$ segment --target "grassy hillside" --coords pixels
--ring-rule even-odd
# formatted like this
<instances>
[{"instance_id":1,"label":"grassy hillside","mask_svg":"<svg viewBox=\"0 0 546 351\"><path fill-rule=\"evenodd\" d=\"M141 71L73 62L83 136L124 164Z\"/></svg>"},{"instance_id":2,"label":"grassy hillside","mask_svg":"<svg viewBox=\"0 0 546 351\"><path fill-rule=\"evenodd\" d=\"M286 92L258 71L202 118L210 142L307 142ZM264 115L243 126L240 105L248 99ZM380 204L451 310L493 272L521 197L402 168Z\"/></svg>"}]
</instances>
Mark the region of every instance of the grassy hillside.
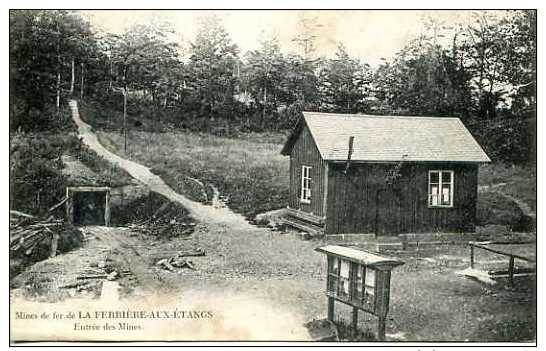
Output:
<instances>
[{"instance_id":1,"label":"grassy hillside","mask_svg":"<svg viewBox=\"0 0 546 351\"><path fill-rule=\"evenodd\" d=\"M104 185L113 186L125 184L130 180L130 176L122 170L112 166L81 143L77 136L75 126L69 116L69 112L67 108L61 112L65 127L62 131L54 128L49 131L27 133L21 132L10 133L10 208L39 215L58 202L64 197L66 186L73 185L63 172L64 165L61 159L61 155L69 155L81 162L97 174L96 184L78 184L82 185Z\"/></svg>"},{"instance_id":2,"label":"grassy hillside","mask_svg":"<svg viewBox=\"0 0 546 351\"><path fill-rule=\"evenodd\" d=\"M153 172L162 176L168 184L181 193L197 201L204 201L205 194L209 202L213 192L210 184L217 188L224 197L230 208L251 218L258 213L287 206L288 198L288 172L289 162L288 158L280 155L282 135L276 134L247 134L243 138L233 139L195 133L161 133L131 132L127 156L152 168ZM123 156L123 137L118 133L98 132L100 141L108 148ZM203 188L196 179L204 184Z\"/></svg>"},{"instance_id":3,"label":"grassy hillside","mask_svg":"<svg viewBox=\"0 0 546 351\"><path fill-rule=\"evenodd\" d=\"M536 212L536 197L537 193L536 180L536 167L527 167L512 165L501 163L483 165L480 169L479 174L479 184L483 186L493 186L503 184L497 188L507 194L513 196L522 200L526 203Z\"/></svg>"},{"instance_id":4,"label":"grassy hillside","mask_svg":"<svg viewBox=\"0 0 546 351\"><path fill-rule=\"evenodd\" d=\"M285 207L287 202L289 180L288 171L289 159L279 154L285 136L278 134L248 134L238 139L222 138L209 135L182 132L176 133L161 133L131 132L129 140L128 156L150 167L178 191L198 201L204 201L203 193L198 184L188 178L194 178L204 182L210 200L210 189L206 184L212 184L218 188L221 194L229 197L229 207L251 218L256 214L273 209ZM520 230L523 214L516 204L497 192L499 190L527 202L531 208L536 209L536 200L535 171L531 168L495 164L483 166L480 170L479 183L481 187L490 186L484 191L479 191L477 221L479 225L498 224ZM104 145L123 156L123 139L119 133L99 132L99 138ZM500 182L502 187L496 187Z\"/></svg>"}]
</instances>

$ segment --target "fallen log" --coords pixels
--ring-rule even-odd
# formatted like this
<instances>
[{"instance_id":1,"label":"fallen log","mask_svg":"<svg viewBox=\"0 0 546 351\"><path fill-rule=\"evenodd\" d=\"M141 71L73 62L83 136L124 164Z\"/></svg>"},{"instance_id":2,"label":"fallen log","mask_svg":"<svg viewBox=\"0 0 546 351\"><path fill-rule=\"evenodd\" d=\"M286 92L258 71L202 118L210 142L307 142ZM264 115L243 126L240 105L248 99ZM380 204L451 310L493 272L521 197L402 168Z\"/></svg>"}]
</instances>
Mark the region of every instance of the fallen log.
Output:
<instances>
[{"instance_id":1,"label":"fallen log","mask_svg":"<svg viewBox=\"0 0 546 351\"><path fill-rule=\"evenodd\" d=\"M68 199L68 197L65 197L65 198L55 205L51 207L48 211L48 212L52 212L53 211L64 204Z\"/></svg>"},{"instance_id":2,"label":"fallen log","mask_svg":"<svg viewBox=\"0 0 546 351\"><path fill-rule=\"evenodd\" d=\"M190 251L179 251L177 254L177 256L184 257L192 257L205 256L205 252L202 248L198 248Z\"/></svg>"},{"instance_id":3,"label":"fallen log","mask_svg":"<svg viewBox=\"0 0 546 351\"><path fill-rule=\"evenodd\" d=\"M22 217L34 219L36 218L35 216L18 211L14 210L10 210L10 215L12 215Z\"/></svg>"}]
</instances>

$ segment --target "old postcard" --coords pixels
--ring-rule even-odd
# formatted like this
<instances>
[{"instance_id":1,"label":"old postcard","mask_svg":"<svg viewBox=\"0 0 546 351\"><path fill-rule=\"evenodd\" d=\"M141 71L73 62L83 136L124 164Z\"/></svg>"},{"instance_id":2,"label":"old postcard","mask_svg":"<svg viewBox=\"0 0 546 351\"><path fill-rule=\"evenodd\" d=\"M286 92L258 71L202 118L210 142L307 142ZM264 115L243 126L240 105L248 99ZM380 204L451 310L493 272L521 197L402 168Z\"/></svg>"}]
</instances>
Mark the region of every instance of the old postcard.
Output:
<instances>
[{"instance_id":1,"label":"old postcard","mask_svg":"<svg viewBox=\"0 0 546 351\"><path fill-rule=\"evenodd\" d=\"M48 342L203 341L321 342L410 343L495 343L534 346L537 334L536 265L537 152L536 148L537 10L145 10L9 10L10 173L9 224L10 343Z\"/></svg>"}]
</instances>

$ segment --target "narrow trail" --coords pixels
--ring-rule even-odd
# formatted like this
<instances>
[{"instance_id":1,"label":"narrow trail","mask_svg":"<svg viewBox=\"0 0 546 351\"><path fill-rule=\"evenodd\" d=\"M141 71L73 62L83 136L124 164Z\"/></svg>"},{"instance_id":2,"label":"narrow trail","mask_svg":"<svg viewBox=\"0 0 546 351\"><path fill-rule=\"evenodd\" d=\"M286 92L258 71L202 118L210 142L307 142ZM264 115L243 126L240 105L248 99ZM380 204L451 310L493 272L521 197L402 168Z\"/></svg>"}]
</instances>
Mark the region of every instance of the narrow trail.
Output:
<instances>
[{"instance_id":1,"label":"narrow trail","mask_svg":"<svg viewBox=\"0 0 546 351\"><path fill-rule=\"evenodd\" d=\"M228 207L208 206L191 200L173 190L170 186L165 183L162 178L152 173L150 169L140 164L123 158L107 150L99 141L91 126L83 121L80 117L78 109L77 101L71 100L69 103L71 109L72 117L78 128L78 134L85 144L106 160L125 170L134 178L148 186L150 190L166 197L170 200L177 202L186 208L194 219L200 222L210 224L215 224L228 227L231 229L250 230L257 230L258 228L248 223L244 217L233 212Z\"/></svg>"}]
</instances>

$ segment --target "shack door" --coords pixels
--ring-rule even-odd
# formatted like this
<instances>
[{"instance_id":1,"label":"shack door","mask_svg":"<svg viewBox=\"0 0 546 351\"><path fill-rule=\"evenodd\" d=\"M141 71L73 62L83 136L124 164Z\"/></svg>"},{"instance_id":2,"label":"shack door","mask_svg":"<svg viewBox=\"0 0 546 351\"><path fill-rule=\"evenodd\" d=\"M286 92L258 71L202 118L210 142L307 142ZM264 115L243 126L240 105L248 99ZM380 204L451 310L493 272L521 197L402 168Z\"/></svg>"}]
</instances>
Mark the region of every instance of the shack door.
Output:
<instances>
[{"instance_id":1,"label":"shack door","mask_svg":"<svg viewBox=\"0 0 546 351\"><path fill-rule=\"evenodd\" d=\"M376 196L375 234L384 236L395 235L399 234L401 231L401 210L400 203L401 205L400 195L397 190L391 187L377 189Z\"/></svg>"}]
</instances>

